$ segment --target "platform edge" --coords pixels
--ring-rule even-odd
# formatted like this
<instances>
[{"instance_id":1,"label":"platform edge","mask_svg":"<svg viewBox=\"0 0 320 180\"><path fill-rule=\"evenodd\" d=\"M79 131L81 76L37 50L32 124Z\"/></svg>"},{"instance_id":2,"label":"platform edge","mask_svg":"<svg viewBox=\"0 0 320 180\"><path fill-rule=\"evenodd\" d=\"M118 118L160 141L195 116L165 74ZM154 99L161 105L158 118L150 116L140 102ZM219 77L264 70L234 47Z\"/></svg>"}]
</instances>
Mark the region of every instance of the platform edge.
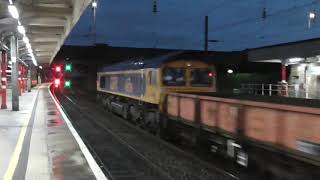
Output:
<instances>
[{"instance_id":1,"label":"platform edge","mask_svg":"<svg viewBox=\"0 0 320 180\"><path fill-rule=\"evenodd\" d=\"M71 122L60 106L60 105L55 98L50 90L50 88L48 88L48 90L57 107L65 121L71 133L75 139L78 144L81 151L84 155L93 173L97 180L109 180L105 175L95 160L87 147L73 126Z\"/></svg>"}]
</instances>

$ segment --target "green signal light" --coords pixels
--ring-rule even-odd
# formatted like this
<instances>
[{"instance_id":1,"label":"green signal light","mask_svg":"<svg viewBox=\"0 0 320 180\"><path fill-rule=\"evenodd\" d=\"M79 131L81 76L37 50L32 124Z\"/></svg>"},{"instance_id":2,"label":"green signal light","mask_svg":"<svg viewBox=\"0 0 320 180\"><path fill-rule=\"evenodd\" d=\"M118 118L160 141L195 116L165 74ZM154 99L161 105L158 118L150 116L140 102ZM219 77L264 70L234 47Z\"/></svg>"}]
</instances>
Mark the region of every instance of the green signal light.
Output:
<instances>
[{"instance_id":1,"label":"green signal light","mask_svg":"<svg viewBox=\"0 0 320 180\"><path fill-rule=\"evenodd\" d=\"M66 88L70 88L71 86L71 82L72 81L69 80L65 81L65 86Z\"/></svg>"},{"instance_id":2,"label":"green signal light","mask_svg":"<svg viewBox=\"0 0 320 180\"><path fill-rule=\"evenodd\" d=\"M65 69L65 71L71 72L72 70L72 65L70 64L66 64Z\"/></svg>"}]
</instances>

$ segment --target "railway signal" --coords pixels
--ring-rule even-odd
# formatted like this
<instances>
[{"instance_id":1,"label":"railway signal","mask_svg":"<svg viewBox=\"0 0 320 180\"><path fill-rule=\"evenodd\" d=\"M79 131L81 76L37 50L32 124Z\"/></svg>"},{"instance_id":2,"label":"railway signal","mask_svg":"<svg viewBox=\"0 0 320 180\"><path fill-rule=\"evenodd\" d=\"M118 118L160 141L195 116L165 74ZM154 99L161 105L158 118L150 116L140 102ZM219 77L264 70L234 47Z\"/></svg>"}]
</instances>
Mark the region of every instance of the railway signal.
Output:
<instances>
[{"instance_id":1,"label":"railway signal","mask_svg":"<svg viewBox=\"0 0 320 180\"><path fill-rule=\"evenodd\" d=\"M65 67L65 72L72 72L72 64L66 64Z\"/></svg>"},{"instance_id":2,"label":"railway signal","mask_svg":"<svg viewBox=\"0 0 320 180\"><path fill-rule=\"evenodd\" d=\"M70 78L71 72L72 74L73 66L72 68L72 63L66 63L65 66L64 70L65 68L64 79L65 77L64 82L64 88L66 89L70 89L72 84L72 82Z\"/></svg>"},{"instance_id":3,"label":"railway signal","mask_svg":"<svg viewBox=\"0 0 320 180\"><path fill-rule=\"evenodd\" d=\"M60 79L55 79L54 81L54 85L57 89L59 87L61 82Z\"/></svg>"},{"instance_id":4,"label":"railway signal","mask_svg":"<svg viewBox=\"0 0 320 180\"><path fill-rule=\"evenodd\" d=\"M72 82L70 77L73 70L73 68L72 63L67 63L63 64L60 64L56 65L52 68L54 73L54 79L53 84L55 88L63 88L60 90L65 89L70 89L72 85Z\"/></svg>"},{"instance_id":5,"label":"railway signal","mask_svg":"<svg viewBox=\"0 0 320 180\"><path fill-rule=\"evenodd\" d=\"M64 85L65 88L71 88L71 80L65 80Z\"/></svg>"},{"instance_id":6,"label":"railway signal","mask_svg":"<svg viewBox=\"0 0 320 180\"><path fill-rule=\"evenodd\" d=\"M56 66L55 68L55 72L59 73L60 71L61 73L61 66Z\"/></svg>"}]
</instances>

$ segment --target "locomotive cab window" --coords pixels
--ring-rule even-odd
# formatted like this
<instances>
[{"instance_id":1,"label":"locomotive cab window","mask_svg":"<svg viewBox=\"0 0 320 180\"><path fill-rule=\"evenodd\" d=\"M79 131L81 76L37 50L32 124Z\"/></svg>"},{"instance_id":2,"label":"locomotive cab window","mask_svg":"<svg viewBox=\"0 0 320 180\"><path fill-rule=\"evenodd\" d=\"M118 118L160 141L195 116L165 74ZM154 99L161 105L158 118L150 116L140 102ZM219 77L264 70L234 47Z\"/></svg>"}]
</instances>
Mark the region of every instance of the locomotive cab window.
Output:
<instances>
[{"instance_id":1,"label":"locomotive cab window","mask_svg":"<svg viewBox=\"0 0 320 180\"><path fill-rule=\"evenodd\" d=\"M105 76L101 76L100 79L100 88L105 88L106 83L105 78Z\"/></svg>"},{"instance_id":2,"label":"locomotive cab window","mask_svg":"<svg viewBox=\"0 0 320 180\"><path fill-rule=\"evenodd\" d=\"M149 71L148 75L149 77L149 84L152 85L156 85L157 83L157 75L156 71L152 70L154 71Z\"/></svg>"},{"instance_id":3,"label":"locomotive cab window","mask_svg":"<svg viewBox=\"0 0 320 180\"><path fill-rule=\"evenodd\" d=\"M184 86L186 84L185 75L186 70L182 68L165 68L163 71L163 75L162 80L163 78L163 84L169 86Z\"/></svg>"},{"instance_id":4,"label":"locomotive cab window","mask_svg":"<svg viewBox=\"0 0 320 180\"><path fill-rule=\"evenodd\" d=\"M208 86L212 85L212 78L213 74L209 68L196 68L191 70L191 85L194 86Z\"/></svg>"}]
</instances>

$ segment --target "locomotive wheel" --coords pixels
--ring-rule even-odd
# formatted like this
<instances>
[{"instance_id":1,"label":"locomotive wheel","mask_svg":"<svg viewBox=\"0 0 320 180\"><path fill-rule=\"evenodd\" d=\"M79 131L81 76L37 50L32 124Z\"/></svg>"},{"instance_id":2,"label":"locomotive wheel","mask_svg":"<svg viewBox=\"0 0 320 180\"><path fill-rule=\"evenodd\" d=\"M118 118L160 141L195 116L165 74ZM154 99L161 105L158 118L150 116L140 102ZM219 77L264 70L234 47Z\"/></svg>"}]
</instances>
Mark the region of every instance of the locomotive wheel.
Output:
<instances>
[{"instance_id":1,"label":"locomotive wheel","mask_svg":"<svg viewBox=\"0 0 320 180\"><path fill-rule=\"evenodd\" d=\"M129 110L129 106L124 106L123 111L123 115L122 115L125 120L130 120L131 119L130 116Z\"/></svg>"}]
</instances>

